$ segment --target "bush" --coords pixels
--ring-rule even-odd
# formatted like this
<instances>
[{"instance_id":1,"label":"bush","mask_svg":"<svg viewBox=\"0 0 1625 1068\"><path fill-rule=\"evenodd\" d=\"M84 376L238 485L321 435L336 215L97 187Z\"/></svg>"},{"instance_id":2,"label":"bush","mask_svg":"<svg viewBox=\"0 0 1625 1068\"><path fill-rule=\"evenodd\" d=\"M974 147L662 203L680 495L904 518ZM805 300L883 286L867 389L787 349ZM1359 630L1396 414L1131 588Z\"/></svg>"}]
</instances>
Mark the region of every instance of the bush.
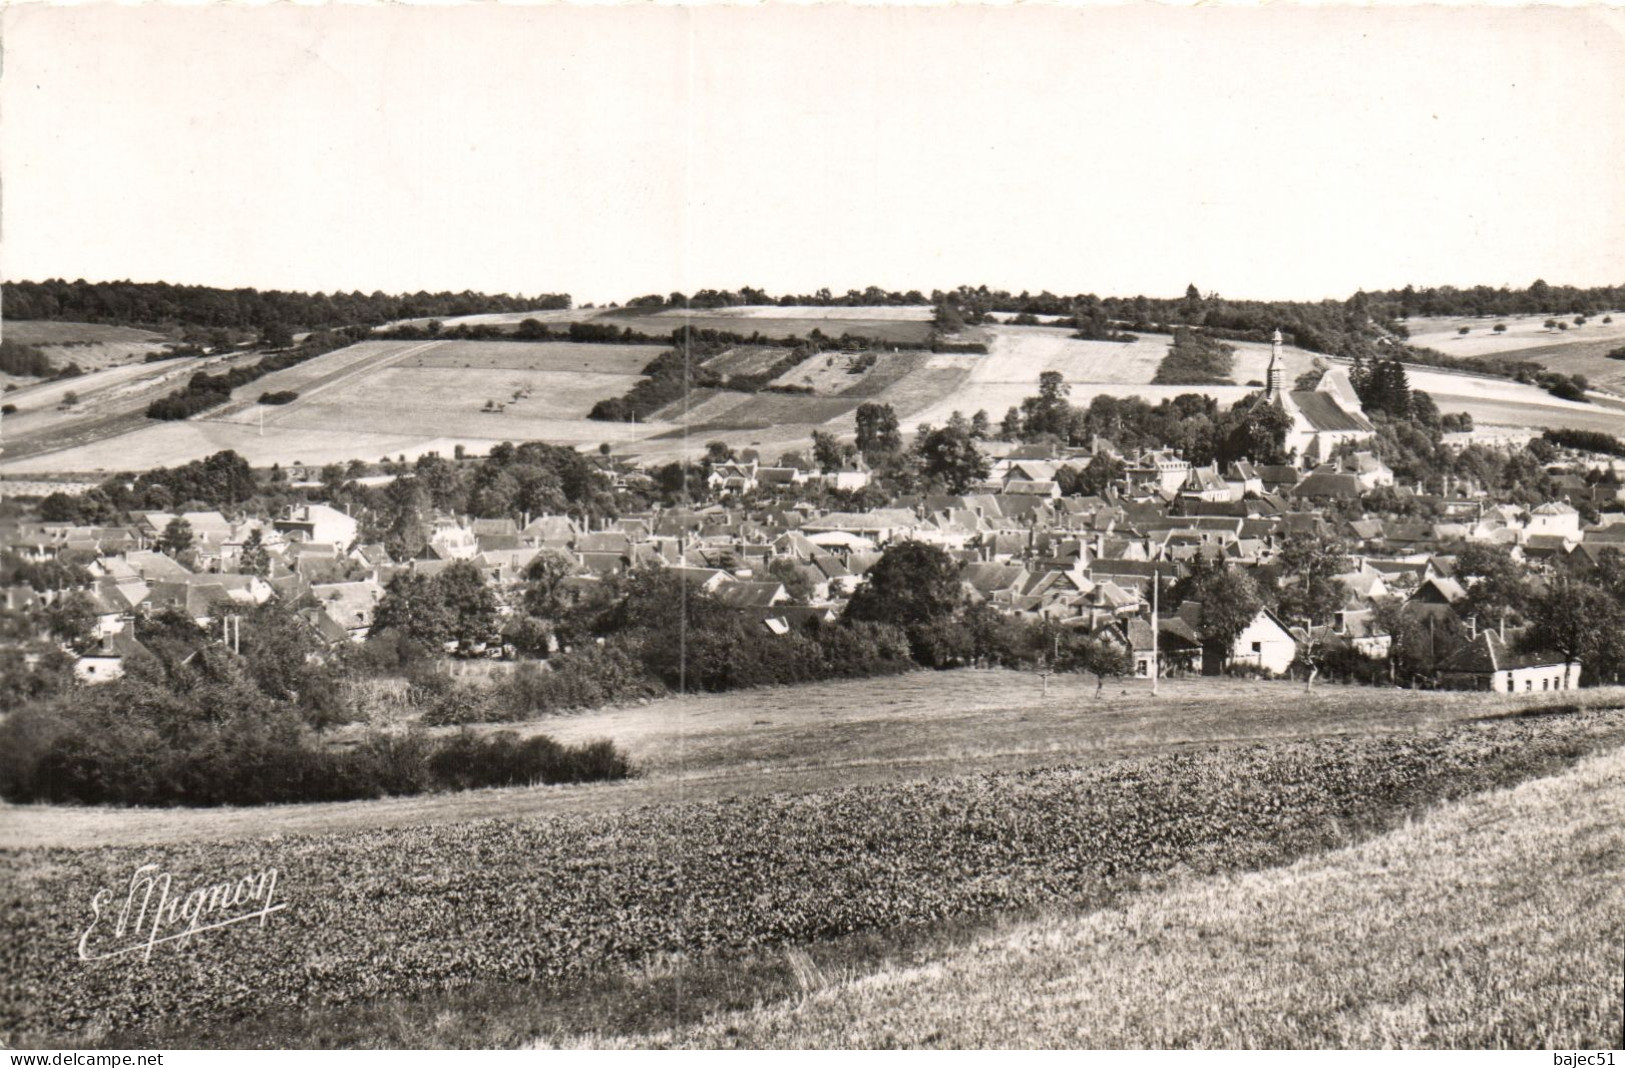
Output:
<instances>
[{"instance_id":1,"label":"bush","mask_svg":"<svg viewBox=\"0 0 1625 1068\"><path fill-rule=\"evenodd\" d=\"M492 705L504 718L519 719L654 697L666 693L664 686L650 676L641 662L617 641L557 654L544 664L523 663L493 687Z\"/></svg>"},{"instance_id":2,"label":"bush","mask_svg":"<svg viewBox=\"0 0 1625 1068\"><path fill-rule=\"evenodd\" d=\"M632 774L632 766L613 744L603 740L570 747L540 735L525 739L507 730L482 737L465 730L441 742L427 762L434 780L440 789L461 790L498 786L574 783L626 778Z\"/></svg>"},{"instance_id":3,"label":"bush","mask_svg":"<svg viewBox=\"0 0 1625 1068\"><path fill-rule=\"evenodd\" d=\"M17 712L0 725L0 795L13 802L178 806L252 805L365 799L482 786L545 782L585 782L631 775L631 766L623 754L607 741L569 748L542 737L519 742L512 735L482 742L461 735L437 741L419 732L369 732L348 749L322 745L292 709L212 684L201 685L196 702L150 685L155 667L147 666L132 685L119 682L74 693L54 707L37 706ZM231 714L207 711L231 707Z\"/></svg>"},{"instance_id":4,"label":"bush","mask_svg":"<svg viewBox=\"0 0 1625 1068\"><path fill-rule=\"evenodd\" d=\"M1159 384L1194 385L1229 384L1234 365L1234 348L1207 335L1184 329L1175 332L1173 342L1158 368L1152 382Z\"/></svg>"},{"instance_id":5,"label":"bush","mask_svg":"<svg viewBox=\"0 0 1625 1068\"><path fill-rule=\"evenodd\" d=\"M486 722L495 718L496 707L490 691L480 686L453 684L437 694L429 695L430 707L421 715L422 722L432 726L470 724Z\"/></svg>"},{"instance_id":6,"label":"bush","mask_svg":"<svg viewBox=\"0 0 1625 1068\"><path fill-rule=\"evenodd\" d=\"M296 391L281 391L271 392L267 391L261 394L258 400L259 404L274 405L285 405L297 399L299 395Z\"/></svg>"}]
</instances>

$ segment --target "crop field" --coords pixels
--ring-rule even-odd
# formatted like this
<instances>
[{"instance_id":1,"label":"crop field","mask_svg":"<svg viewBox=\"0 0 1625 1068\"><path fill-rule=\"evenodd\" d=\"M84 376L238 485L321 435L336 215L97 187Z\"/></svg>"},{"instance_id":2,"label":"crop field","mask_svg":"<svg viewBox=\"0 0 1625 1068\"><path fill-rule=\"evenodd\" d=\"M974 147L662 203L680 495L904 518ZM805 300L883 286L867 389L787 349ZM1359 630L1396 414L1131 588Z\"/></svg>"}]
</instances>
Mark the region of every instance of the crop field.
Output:
<instances>
[{"instance_id":1,"label":"crop field","mask_svg":"<svg viewBox=\"0 0 1625 1068\"><path fill-rule=\"evenodd\" d=\"M777 346L766 346L756 345L731 348L704 361L703 365L724 375L757 374L765 371L787 355L787 350Z\"/></svg>"},{"instance_id":2,"label":"crop field","mask_svg":"<svg viewBox=\"0 0 1625 1068\"><path fill-rule=\"evenodd\" d=\"M77 345L99 343L113 343L160 342L166 340L163 335L151 331L121 326L52 320L7 320L0 324L0 337L25 344L42 346L57 345Z\"/></svg>"},{"instance_id":3,"label":"crop field","mask_svg":"<svg viewBox=\"0 0 1625 1068\"><path fill-rule=\"evenodd\" d=\"M698 426L714 418L720 417L736 408L750 404L753 399L751 395L740 392L701 387L650 414L650 423L677 424L688 426ZM667 433L683 434L681 429Z\"/></svg>"},{"instance_id":4,"label":"crop field","mask_svg":"<svg viewBox=\"0 0 1625 1068\"><path fill-rule=\"evenodd\" d=\"M440 320L443 326L491 326L515 328L525 320L532 319L551 325L566 325L573 322L586 321L598 313L592 309L548 309L513 312L478 313L464 316L447 317ZM432 320L427 317L384 324L383 329L399 326L427 326Z\"/></svg>"},{"instance_id":5,"label":"crop field","mask_svg":"<svg viewBox=\"0 0 1625 1068\"><path fill-rule=\"evenodd\" d=\"M119 368L118 389L103 392L95 376L10 394L22 411L7 421L8 447L0 467L6 474L91 473L180 463L231 447L257 464L363 459L444 450L460 443L477 453L496 441L534 439L586 447L609 440L625 451L656 462L678 457L694 434L770 450L806 447L815 428L850 434L856 405L870 399L894 406L906 431L984 409L994 419L1036 392L1039 374L1056 369L1067 378L1072 403L1086 406L1096 395L1139 396L1151 402L1200 391L1229 406L1264 379L1269 346L1238 343L1233 386L1198 387L1149 385L1169 342L1164 335L1145 335L1131 344L1077 341L1063 328L993 326L982 331L991 348L988 355L881 352L876 366L862 375L845 374L840 353L816 358L782 376L783 384L812 386L818 396L698 394L637 424L596 424L584 418L596 401L622 394L656 352L649 346L447 341L364 342L266 377L241 389L231 405L178 426L156 427L137 417L149 399L172 387L164 376L197 370L201 361ZM1558 400L1540 388L1497 379L1412 368L1411 385L1430 392L1444 412L1467 411L1479 426L1565 426L1617 433L1625 417L1625 402L1598 396L1591 405ZM867 323L889 330L929 330L918 309L732 308L702 316L635 309L583 309L546 315L552 322L593 319L661 333L676 319L723 329L803 334L814 325L832 334ZM1543 363L1625 386L1625 362L1603 358L1598 333L1537 354ZM776 347L742 346L712 359L710 365L729 374L759 372L784 354ZM1284 352L1288 382L1315 364L1314 354L1288 347ZM254 403L262 391L299 392L296 402L270 411ZM56 408L68 388L81 393L81 406L71 412ZM1518 343L1535 340L1524 323Z\"/></svg>"},{"instance_id":6,"label":"crop field","mask_svg":"<svg viewBox=\"0 0 1625 1068\"><path fill-rule=\"evenodd\" d=\"M820 306L767 305L763 306L745 306L711 309L674 309L658 312L660 317L681 317L699 316L751 320L795 319L829 321L837 327L844 328L845 321L930 322L934 316L934 307L927 305L901 306L884 305L876 306ZM825 333L832 332L826 326Z\"/></svg>"},{"instance_id":7,"label":"crop field","mask_svg":"<svg viewBox=\"0 0 1625 1068\"><path fill-rule=\"evenodd\" d=\"M1510 362L1532 362L1562 374L1583 374L1593 386L1609 390L1617 394L1625 394L1625 359L1608 357L1609 353L1625 349L1625 333L1611 338L1576 339L1568 343L1542 345L1490 356L1486 359L1500 359Z\"/></svg>"},{"instance_id":8,"label":"crop field","mask_svg":"<svg viewBox=\"0 0 1625 1068\"><path fill-rule=\"evenodd\" d=\"M772 393L759 393L751 396L748 403L731 408L701 423L690 422L694 433L721 431L762 429L795 425L816 427L849 414L858 407L859 401L842 397L826 397Z\"/></svg>"},{"instance_id":9,"label":"crop field","mask_svg":"<svg viewBox=\"0 0 1625 1068\"><path fill-rule=\"evenodd\" d=\"M144 361L147 355L166 350L171 340L161 333L135 328L100 324L47 320L6 320L0 323L0 338L35 346L59 369L73 363L88 372ZM33 380L0 374L0 380L24 384Z\"/></svg>"},{"instance_id":10,"label":"crop field","mask_svg":"<svg viewBox=\"0 0 1625 1068\"><path fill-rule=\"evenodd\" d=\"M875 372L874 368L867 370L854 370L864 354L847 352L826 352L813 357L775 378L773 385L810 388L820 396L846 395L848 390L860 389L864 380ZM876 360L884 359L889 356L878 356Z\"/></svg>"},{"instance_id":11,"label":"crop field","mask_svg":"<svg viewBox=\"0 0 1625 1068\"><path fill-rule=\"evenodd\" d=\"M1602 688L1567 694L1501 695L1319 686L1310 694L1294 683L1209 679L1166 680L1155 698L1145 682L1125 682L1096 697L1094 681L1078 676L1055 676L1045 696L1040 679L1027 672L965 669L710 695L692 695L490 728L545 734L570 744L608 737L628 753L642 773L638 779L605 786L498 790L339 804L286 805L272 809L120 810L0 805L0 848L155 843L261 837L273 833L320 833L462 821L484 817L625 812L633 808L989 772L1022 770L1062 763L1082 764L1237 743L1393 733L1560 705L1605 708L1625 707L1625 688Z\"/></svg>"},{"instance_id":12,"label":"crop field","mask_svg":"<svg viewBox=\"0 0 1625 1068\"><path fill-rule=\"evenodd\" d=\"M1602 713L1468 725L1387 737L1245 745L1071 767L852 788L807 795L642 808L619 815L483 822L204 846L25 852L8 855L0 888L12 936L0 951L0 1028L21 1044L162 1044L166 1027L212 1043L228 1028L280 1010L328 1013L379 998L417 998L433 1014L435 993L475 984L530 984L540 996L655 960L725 957L868 932L905 930L1045 908L1100 909L1177 874L1216 875L1278 865L1388 829L1431 804L1558 770L1577 756L1625 741L1625 721ZM266 923L217 930L142 956L82 961L75 954L96 889L124 887L141 864L157 864L181 889L218 881L222 874L276 870L282 910ZM273 1042L295 1035L284 1019Z\"/></svg>"},{"instance_id":13,"label":"crop field","mask_svg":"<svg viewBox=\"0 0 1625 1068\"><path fill-rule=\"evenodd\" d=\"M644 367L663 350L653 346L601 344L451 341L441 343L401 361L397 366L404 368L468 368L476 370L515 370L623 375L640 375Z\"/></svg>"},{"instance_id":14,"label":"crop field","mask_svg":"<svg viewBox=\"0 0 1625 1068\"><path fill-rule=\"evenodd\" d=\"M553 1036L553 1043L758 1048L880 1047L1301 1048L1613 1048L1619 1045L1622 1014L1619 947L1625 938L1625 751L1614 749L1555 776L1456 802L1370 841L1267 871L1184 880L1097 912L1009 924L970 944L917 960L895 960L817 989L818 971L794 998L754 1010L718 1013L692 1027L618 1039L611 1033Z\"/></svg>"},{"instance_id":15,"label":"crop field","mask_svg":"<svg viewBox=\"0 0 1625 1068\"><path fill-rule=\"evenodd\" d=\"M5 418L6 446L3 467L9 473L31 470L54 471L94 470L98 467L121 470L117 445L125 435L151 424L141 415L149 401L179 387L193 374L201 370L215 371L258 357L230 356L122 364L63 380L41 382L6 393L6 401L19 409ZM104 454L111 462L77 467L64 465L62 458L82 446L95 450L107 444ZM71 393L78 399L70 406L66 402Z\"/></svg>"},{"instance_id":16,"label":"crop field","mask_svg":"<svg viewBox=\"0 0 1625 1068\"><path fill-rule=\"evenodd\" d=\"M540 342L363 342L263 378L240 389L232 406L192 422L231 422L258 427L262 417L268 442L294 442L301 435L329 435L321 453L348 446L343 456L367 458L389 454L418 454L434 442L467 443L477 452L501 440L544 440L575 445L625 440L634 428L588 421L585 417L597 400L625 393L655 352L651 347ZM285 389L300 393L293 403L264 410L253 401L262 391ZM301 443L295 456L282 449L280 459L319 462L304 455L314 449Z\"/></svg>"},{"instance_id":17,"label":"crop field","mask_svg":"<svg viewBox=\"0 0 1625 1068\"><path fill-rule=\"evenodd\" d=\"M650 334L667 334L683 325L746 335L757 333L767 338L807 337L815 329L834 338L846 333L887 341L918 343L929 340L933 327L931 321L888 317L859 318L851 315L780 316L747 316L740 313L749 308L664 311L648 315L638 315L626 310L609 310L595 315L590 321L624 327ZM853 313L860 309L837 309L842 312Z\"/></svg>"},{"instance_id":18,"label":"crop field","mask_svg":"<svg viewBox=\"0 0 1625 1068\"><path fill-rule=\"evenodd\" d=\"M425 434L500 440L546 440L575 429L586 433L585 441L598 441L610 433L607 423L567 429L556 424L586 422L586 415L597 400L625 392L639 376L597 373L528 371L502 369L422 368L393 367L368 374L366 381L307 400L303 397L264 418L268 426L315 430L339 425L359 432L386 433L421 427ZM502 407L500 411L483 411L488 402Z\"/></svg>"}]
</instances>

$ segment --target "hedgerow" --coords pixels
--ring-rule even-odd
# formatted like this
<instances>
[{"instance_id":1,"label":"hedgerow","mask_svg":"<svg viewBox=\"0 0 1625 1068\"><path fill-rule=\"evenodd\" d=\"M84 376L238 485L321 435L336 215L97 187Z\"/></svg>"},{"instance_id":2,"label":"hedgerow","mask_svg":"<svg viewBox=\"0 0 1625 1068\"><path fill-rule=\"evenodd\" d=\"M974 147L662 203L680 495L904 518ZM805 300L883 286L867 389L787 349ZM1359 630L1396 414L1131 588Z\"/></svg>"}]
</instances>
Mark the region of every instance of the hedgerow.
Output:
<instances>
[{"instance_id":1,"label":"hedgerow","mask_svg":"<svg viewBox=\"0 0 1625 1068\"><path fill-rule=\"evenodd\" d=\"M472 823L224 844L11 852L0 886L9 935L0 951L0 1029L14 1041L127 1041L167 1019L227 1020L267 1010L421 993L484 980L574 985L609 968L674 953L738 952L871 930L917 927L1007 910L1058 905L1097 906L1173 871L1220 872L1280 863L1395 822L1431 802L1516 781L1625 736L1619 718L1603 713L1556 720L1494 722L1414 734L1248 746L1070 767L634 810L618 814ZM98 888L122 894L136 865L159 864L182 889L275 867L284 910L267 921L212 931L184 943L104 961L81 962L74 951Z\"/></svg>"}]
</instances>

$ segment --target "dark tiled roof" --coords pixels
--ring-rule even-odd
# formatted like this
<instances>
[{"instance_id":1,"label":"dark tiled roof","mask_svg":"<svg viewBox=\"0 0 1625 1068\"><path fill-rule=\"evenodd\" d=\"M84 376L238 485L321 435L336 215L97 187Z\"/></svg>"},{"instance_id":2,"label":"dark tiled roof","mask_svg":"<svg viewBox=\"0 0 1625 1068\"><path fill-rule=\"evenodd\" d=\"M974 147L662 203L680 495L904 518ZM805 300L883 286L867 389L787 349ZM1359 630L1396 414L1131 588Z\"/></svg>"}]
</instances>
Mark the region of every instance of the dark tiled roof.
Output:
<instances>
[{"instance_id":1,"label":"dark tiled roof","mask_svg":"<svg viewBox=\"0 0 1625 1068\"><path fill-rule=\"evenodd\" d=\"M1294 403L1312 428L1318 431L1370 431L1374 429L1371 423L1362 414L1348 411L1330 394L1317 391L1292 391L1290 395Z\"/></svg>"}]
</instances>

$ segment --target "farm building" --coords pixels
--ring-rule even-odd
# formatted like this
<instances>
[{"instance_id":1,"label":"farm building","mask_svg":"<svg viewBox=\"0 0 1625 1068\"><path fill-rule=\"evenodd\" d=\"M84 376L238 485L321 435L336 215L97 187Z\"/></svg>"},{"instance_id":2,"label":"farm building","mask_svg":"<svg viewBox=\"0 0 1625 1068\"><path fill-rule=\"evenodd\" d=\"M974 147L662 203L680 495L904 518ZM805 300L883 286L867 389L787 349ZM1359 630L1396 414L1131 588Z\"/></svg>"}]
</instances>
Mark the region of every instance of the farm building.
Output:
<instances>
[{"instance_id":1,"label":"farm building","mask_svg":"<svg viewBox=\"0 0 1625 1068\"><path fill-rule=\"evenodd\" d=\"M1440 687L1454 689L1485 690L1503 693L1521 693L1578 688L1580 669L1579 662L1567 663L1549 654L1527 654L1516 651L1511 642L1498 631L1485 631L1440 665L1438 676Z\"/></svg>"}]
</instances>

